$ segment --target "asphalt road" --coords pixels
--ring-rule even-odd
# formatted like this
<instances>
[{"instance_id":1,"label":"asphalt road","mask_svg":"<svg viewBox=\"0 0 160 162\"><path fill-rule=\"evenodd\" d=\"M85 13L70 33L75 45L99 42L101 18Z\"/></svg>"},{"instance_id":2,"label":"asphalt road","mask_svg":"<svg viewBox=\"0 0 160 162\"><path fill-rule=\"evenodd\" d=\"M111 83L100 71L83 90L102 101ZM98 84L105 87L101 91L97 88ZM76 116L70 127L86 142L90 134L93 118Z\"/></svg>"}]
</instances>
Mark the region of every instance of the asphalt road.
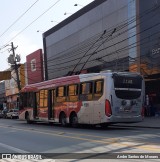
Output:
<instances>
[{"instance_id":1,"label":"asphalt road","mask_svg":"<svg viewBox=\"0 0 160 162\"><path fill-rule=\"evenodd\" d=\"M96 128L87 126L81 126L80 128L62 127L58 125L51 125L43 123L32 124L28 124L24 121L15 120L7 119L0 119L0 152L6 154L14 153L31 154L31 153L38 154L42 154L48 156L46 153L52 153L50 155L54 153L55 158L63 157L61 153L74 153L70 155L72 159L76 159L76 156L82 155L84 153L89 153L84 155L88 158L98 158L99 153L110 153L112 157L118 155L113 153L117 153L121 155L131 154L139 155L139 153L147 154L150 153L154 153L151 155L158 155L155 153L159 153L157 158L160 158L160 129L139 128L127 127L122 127L110 126L109 128L103 129L99 127ZM134 159L135 161L139 159ZM70 161L70 159L67 160Z\"/></svg>"}]
</instances>

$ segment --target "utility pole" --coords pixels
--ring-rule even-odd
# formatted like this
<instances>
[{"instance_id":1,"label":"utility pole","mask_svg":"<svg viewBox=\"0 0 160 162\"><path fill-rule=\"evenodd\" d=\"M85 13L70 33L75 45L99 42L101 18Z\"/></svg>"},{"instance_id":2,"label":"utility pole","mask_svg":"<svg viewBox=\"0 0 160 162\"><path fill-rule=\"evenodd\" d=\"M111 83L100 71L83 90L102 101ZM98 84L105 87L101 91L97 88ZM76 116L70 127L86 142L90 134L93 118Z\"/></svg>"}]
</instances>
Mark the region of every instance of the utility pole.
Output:
<instances>
[{"instance_id":1,"label":"utility pole","mask_svg":"<svg viewBox=\"0 0 160 162\"><path fill-rule=\"evenodd\" d=\"M15 55L15 49L16 49L13 44L13 42L11 42L11 49L12 53L8 58L8 64L9 62L12 66L13 65L16 75L17 79L16 80L18 89L20 92L21 88L19 76L18 67L17 62L20 62L20 56L19 55Z\"/></svg>"}]
</instances>

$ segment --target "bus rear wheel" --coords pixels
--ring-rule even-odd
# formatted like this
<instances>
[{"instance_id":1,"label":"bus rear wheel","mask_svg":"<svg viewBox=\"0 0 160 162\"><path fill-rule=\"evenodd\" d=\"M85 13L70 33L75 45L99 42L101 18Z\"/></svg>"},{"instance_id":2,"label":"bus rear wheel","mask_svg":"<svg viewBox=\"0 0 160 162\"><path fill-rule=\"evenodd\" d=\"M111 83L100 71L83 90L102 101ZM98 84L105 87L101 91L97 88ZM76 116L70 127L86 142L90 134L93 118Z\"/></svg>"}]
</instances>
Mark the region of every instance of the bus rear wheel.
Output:
<instances>
[{"instance_id":1,"label":"bus rear wheel","mask_svg":"<svg viewBox=\"0 0 160 162\"><path fill-rule=\"evenodd\" d=\"M78 119L77 114L73 113L75 114L72 114L70 122L71 126L75 128L78 127Z\"/></svg>"},{"instance_id":2,"label":"bus rear wheel","mask_svg":"<svg viewBox=\"0 0 160 162\"><path fill-rule=\"evenodd\" d=\"M109 124L103 123L100 124L100 125L102 129L104 129L108 128Z\"/></svg>"}]
</instances>

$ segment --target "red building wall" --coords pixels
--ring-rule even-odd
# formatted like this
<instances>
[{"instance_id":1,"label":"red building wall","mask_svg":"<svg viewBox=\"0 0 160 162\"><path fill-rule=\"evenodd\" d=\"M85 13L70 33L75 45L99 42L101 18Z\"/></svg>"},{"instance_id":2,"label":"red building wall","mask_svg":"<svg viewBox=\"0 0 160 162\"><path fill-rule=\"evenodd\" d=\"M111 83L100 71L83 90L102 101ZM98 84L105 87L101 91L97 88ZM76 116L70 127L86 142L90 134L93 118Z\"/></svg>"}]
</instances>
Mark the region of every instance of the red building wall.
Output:
<instances>
[{"instance_id":1,"label":"red building wall","mask_svg":"<svg viewBox=\"0 0 160 162\"><path fill-rule=\"evenodd\" d=\"M43 69L43 60L42 49L40 49L26 56L27 68L27 74L28 80L28 84L31 84L43 81L44 80Z\"/></svg>"}]
</instances>

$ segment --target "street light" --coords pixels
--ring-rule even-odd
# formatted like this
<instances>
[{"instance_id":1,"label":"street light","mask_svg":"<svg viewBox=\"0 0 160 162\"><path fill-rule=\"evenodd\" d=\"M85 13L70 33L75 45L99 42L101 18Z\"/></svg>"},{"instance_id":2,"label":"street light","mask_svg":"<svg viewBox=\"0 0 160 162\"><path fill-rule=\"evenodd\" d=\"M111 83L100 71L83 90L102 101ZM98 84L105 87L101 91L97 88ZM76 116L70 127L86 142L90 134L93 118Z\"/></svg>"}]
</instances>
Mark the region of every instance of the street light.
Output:
<instances>
[{"instance_id":1,"label":"street light","mask_svg":"<svg viewBox=\"0 0 160 162\"><path fill-rule=\"evenodd\" d=\"M51 22L60 23L58 21L52 20L51 21Z\"/></svg>"},{"instance_id":2,"label":"street light","mask_svg":"<svg viewBox=\"0 0 160 162\"><path fill-rule=\"evenodd\" d=\"M43 34L44 31L37 30L37 32L42 32Z\"/></svg>"},{"instance_id":3,"label":"street light","mask_svg":"<svg viewBox=\"0 0 160 162\"><path fill-rule=\"evenodd\" d=\"M69 13L65 12L64 15L71 14L73 13Z\"/></svg>"},{"instance_id":4,"label":"street light","mask_svg":"<svg viewBox=\"0 0 160 162\"><path fill-rule=\"evenodd\" d=\"M83 5L79 4L74 4L74 6L78 6L85 7Z\"/></svg>"}]
</instances>

